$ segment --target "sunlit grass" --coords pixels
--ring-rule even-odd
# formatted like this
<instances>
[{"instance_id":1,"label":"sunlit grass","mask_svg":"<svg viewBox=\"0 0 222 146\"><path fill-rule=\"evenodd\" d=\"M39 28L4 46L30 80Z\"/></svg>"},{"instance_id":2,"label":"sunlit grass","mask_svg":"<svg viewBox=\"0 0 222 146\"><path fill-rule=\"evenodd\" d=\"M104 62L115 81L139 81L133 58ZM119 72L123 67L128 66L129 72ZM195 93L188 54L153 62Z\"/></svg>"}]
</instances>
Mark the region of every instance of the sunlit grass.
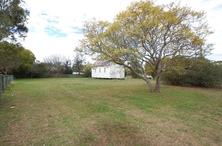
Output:
<instances>
[{"instance_id":1,"label":"sunlit grass","mask_svg":"<svg viewBox=\"0 0 222 146\"><path fill-rule=\"evenodd\" d=\"M16 80L7 90L0 102L0 145L222 145L222 113L222 91L214 89L188 88L164 86L161 89L163 93L157 94L150 93L147 86L143 80L138 79L116 80L107 80L80 78L56 78L51 79L30 79ZM11 104L15 106L15 110L10 108Z\"/></svg>"}]
</instances>

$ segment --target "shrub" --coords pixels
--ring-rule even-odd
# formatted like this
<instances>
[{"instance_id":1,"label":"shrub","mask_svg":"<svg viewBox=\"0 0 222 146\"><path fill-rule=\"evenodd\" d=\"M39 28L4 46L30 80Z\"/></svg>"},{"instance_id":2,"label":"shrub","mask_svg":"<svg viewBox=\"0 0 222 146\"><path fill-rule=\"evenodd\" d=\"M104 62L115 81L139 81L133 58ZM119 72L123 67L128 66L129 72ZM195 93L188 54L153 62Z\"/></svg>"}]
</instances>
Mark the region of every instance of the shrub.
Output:
<instances>
[{"instance_id":1,"label":"shrub","mask_svg":"<svg viewBox=\"0 0 222 146\"><path fill-rule=\"evenodd\" d=\"M87 64L89 65L85 65L83 68L84 75L87 77L91 77L91 64Z\"/></svg>"},{"instance_id":2,"label":"shrub","mask_svg":"<svg viewBox=\"0 0 222 146\"><path fill-rule=\"evenodd\" d=\"M219 65L209 61L210 60L204 59L197 59L193 65L192 64L191 68L185 70L184 73L180 74L182 73L175 71L171 71L162 75L162 79L164 83L173 85L190 86L208 87L212 87L221 85L222 79L222 75L221 77L222 71L222 65Z\"/></svg>"}]
</instances>

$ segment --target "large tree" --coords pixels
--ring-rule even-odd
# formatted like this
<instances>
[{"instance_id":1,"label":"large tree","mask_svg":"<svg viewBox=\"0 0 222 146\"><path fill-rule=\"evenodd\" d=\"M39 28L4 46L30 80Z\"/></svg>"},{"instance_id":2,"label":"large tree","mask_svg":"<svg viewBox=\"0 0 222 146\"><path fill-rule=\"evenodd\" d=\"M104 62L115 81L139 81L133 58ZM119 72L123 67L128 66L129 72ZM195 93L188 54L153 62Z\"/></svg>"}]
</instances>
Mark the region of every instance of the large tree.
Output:
<instances>
[{"instance_id":1,"label":"large tree","mask_svg":"<svg viewBox=\"0 0 222 146\"><path fill-rule=\"evenodd\" d=\"M0 42L0 73L7 75L8 72L13 69L17 69L22 63L21 56L21 52L24 51L24 48L18 45L13 44L6 42Z\"/></svg>"},{"instance_id":2,"label":"large tree","mask_svg":"<svg viewBox=\"0 0 222 146\"><path fill-rule=\"evenodd\" d=\"M0 0L0 41L5 38L9 38L15 40L16 40L15 35L17 35L22 38L24 38L25 37L27 32L28 32L28 28L26 26L27 20L29 13L29 11L23 8L24 4L24 1L22 0Z\"/></svg>"},{"instance_id":3,"label":"large tree","mask_svg":"<svg viewBox=\"0 0 222 146\"><path fill-rule=\"evenodd\" d=\"M181 56L189 58L207 54L210 50L212 45L206 43L206 37L213 32L211 32L206 21L204 12L197 12L186 6L181 6L180 3L172 3L165 5L157 5L152 1L142 1L138 2L134 2L124 11L123 11L117 15L112 23L102 21L98 21L94 19L85 23L83 30L85 38L80 41L80 45L76 50L83 51L88 54L97 54L98 59L111 60L116 63L124 66L129 69L144 80L148 85L151 92L160 92L160 80L162 72L166 71L172 68L175 60L180 61ZM156 78L156 84L154 88L147 76L146 66L148 65L155 72ZM167 59L167 61L163 61Z\"/></svg>"}]
</instances>

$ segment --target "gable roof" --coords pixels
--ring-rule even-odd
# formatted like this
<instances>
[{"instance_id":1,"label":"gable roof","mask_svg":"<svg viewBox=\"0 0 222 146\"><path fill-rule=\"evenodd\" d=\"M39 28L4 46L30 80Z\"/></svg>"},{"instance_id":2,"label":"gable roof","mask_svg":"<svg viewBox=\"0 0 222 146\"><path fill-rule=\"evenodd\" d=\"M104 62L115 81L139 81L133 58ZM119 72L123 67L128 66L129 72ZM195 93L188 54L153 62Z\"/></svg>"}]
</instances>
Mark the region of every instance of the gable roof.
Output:
<instances>
[{"instance_id":1,"label":"gable roof","mask_svg":"<svg viewBox=\"0 0 222 146\"><path fill-rule=\"evenodd\" d=\"M96 67L97 66L103 66L107 65L112 61L110 60L98 60L92 65Z\"/></svg>"}]
</instances>

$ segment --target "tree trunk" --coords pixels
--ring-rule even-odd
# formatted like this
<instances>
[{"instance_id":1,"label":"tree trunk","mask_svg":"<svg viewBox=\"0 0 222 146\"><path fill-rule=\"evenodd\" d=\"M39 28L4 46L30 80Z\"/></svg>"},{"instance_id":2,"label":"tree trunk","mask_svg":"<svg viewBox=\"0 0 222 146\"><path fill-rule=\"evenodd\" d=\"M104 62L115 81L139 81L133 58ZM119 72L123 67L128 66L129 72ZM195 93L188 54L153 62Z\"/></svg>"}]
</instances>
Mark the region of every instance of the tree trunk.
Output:
<instances>
[{"instance_id":1,"label":"tree trunk","mask_svg":"<svg viewBox=\"0 0 222 146\"><path fill-rule=\"evenodd\" d=\"M7 75L8 70L6 69L4 70L3 68L2 73L5 75Z\"/></svg>"},{"instance_id":2,"label":"tree trunk","mask_svg":"<svg viewBox=\"0 0 222 146\"><path fill-rule=\"evenodd\" d=\"M153 87L150 81L148 80L150 79L147 79L143 78L146 82L150 90L150 92L155 92Z\"/></svg>"},{"instance_id":3,"label":"tree trunk","mask_svg":"<svg viewBox=\"0 0 222 146\"><path fill-rule=\"evenodd\" d=\"M160 93L160 82L161 76L162 75L158 74L156 76L156 84L154 92Z\"/></svg>"}]
</instances>

